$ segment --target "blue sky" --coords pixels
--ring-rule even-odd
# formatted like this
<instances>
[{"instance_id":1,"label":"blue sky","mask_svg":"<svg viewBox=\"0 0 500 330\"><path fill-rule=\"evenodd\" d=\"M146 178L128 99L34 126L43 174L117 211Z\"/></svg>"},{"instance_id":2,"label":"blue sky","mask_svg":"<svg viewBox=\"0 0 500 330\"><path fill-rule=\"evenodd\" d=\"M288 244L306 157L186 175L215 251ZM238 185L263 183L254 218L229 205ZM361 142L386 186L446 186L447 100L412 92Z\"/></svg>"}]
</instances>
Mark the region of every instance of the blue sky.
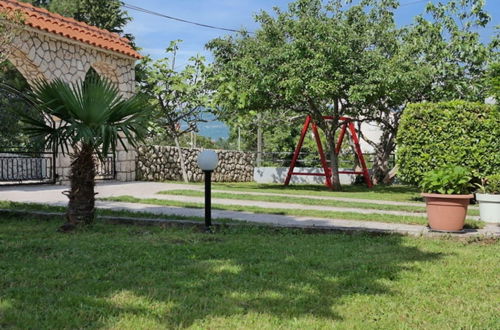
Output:
<instances>
[{"instance_id":1,"label":"blue sky","mask_svg":"<svg viewBox=\"0 0 500 330\"><path fill-rule=\"evenodd\" d=\"M285 8L291 0L124 0L125 3L158 12L168 15L202 23L230 28L239 29L243 27L251 31L258 27L253 18L254 14L262 10L271 11L274 6ZM163 57L165 49L171 40L183 39L180 49L178 62L181 66L188 58L196 54L202 54L210 61L210 54L204 49L204 45L211 39L227 34L223 31L209 29L169 20L132 10L127 10L134 20L126 26L125 31L135 35L137 45L143 48L142 54L148 54L155 58ZM409 24L414 16L424 11L425 2L413 3L419 0L400 0L401 4L408 4L398 9L396 14L397 24ZM489 28L482 36L485 42L493 33L493 26L500 24L500 0L486 0L486 7L492 18Z\"/></svg>"}]
</instances>

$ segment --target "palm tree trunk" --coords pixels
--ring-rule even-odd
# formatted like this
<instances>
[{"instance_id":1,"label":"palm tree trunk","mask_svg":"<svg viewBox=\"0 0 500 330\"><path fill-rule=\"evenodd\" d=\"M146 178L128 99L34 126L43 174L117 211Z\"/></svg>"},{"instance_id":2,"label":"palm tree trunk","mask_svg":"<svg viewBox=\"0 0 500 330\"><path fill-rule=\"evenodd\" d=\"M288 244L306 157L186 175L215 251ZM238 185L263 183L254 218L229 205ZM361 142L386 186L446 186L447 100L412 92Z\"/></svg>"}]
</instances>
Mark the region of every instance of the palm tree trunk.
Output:
<instances>
[{"instance_id":1,"label":"palm tree trunk","mask_svg":"<svg viewBox=\"0 0 500 330\"><path fill-rule=\"evenodd\" d=\"M75 153L72 157L70 180L71 184L70 191L66 193L69 199L67 214L67 219L69 225L76 226L83 224L89 224L93 223L95 215L95 193L94 189L95 183L95 161L92 146L83 143L81 147L75 147Z\"/></svg>"},{"instance_id":2,"label":"palm tree trunk","mask_svg":"<svg viewBox=\"0 0 500 330\"><path fill-rule=\"evenodd\" d=\"M392 170L389 163L391 155L395 148L394 137L392 133L387 130L384 130L380 140L380 143L376 146L375 151L376 152L373 167L372 182L373 180L374 184L385 183L384 181L391 181L391 178L389 178L389 172Z\"/></svg>"}]
</instances>

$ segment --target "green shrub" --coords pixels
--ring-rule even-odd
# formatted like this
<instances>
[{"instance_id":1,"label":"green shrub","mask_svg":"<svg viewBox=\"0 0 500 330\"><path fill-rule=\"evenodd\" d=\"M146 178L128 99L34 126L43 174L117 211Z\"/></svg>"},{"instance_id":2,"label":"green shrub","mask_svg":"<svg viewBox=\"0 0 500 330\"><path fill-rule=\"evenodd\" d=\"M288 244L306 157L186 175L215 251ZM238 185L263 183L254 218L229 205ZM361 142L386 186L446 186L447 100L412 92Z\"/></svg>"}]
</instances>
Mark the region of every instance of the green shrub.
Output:
<instances>
[{"instance_id":1,"label":"green shrub","mask_svg":"<svg viewBox=\"0 0 500 330\"><path fill-rule=\"evenodd\" d=\"M500 194L500 174L496 174L496 175L487 176L483 181L482 185L477 184L481 193L490 194Z\"/></svg>"},{"instance_id":2,"label":"green shrub","mask_svg":"<svg viewBox=\"0 0 500 330\"><path fill-rule=\"evenodd\" d=\"M397 161L399 168L398 176L403 182L418 185L426 172L449 165L463 166L471 172L473 177L477 179L490 175L500 173L500 112L496 107L484 104L461 101L453 101L437 103L422 103L409 105L402 116L397 138Z\"/></svg>"},{"instance_id":3,"label":"green shrub","mask_svg":"<svg viewBox=\"0 0 500 330\"><path fill-rule=\"evenodd\" d=\"M463 167L450 165L445 167L427 172L424 174L420 184L422 191L427 193L450 194L465 194L469 193L472 186L470 182L472 178L470 171Z\"/></svg>"}]
</instances>

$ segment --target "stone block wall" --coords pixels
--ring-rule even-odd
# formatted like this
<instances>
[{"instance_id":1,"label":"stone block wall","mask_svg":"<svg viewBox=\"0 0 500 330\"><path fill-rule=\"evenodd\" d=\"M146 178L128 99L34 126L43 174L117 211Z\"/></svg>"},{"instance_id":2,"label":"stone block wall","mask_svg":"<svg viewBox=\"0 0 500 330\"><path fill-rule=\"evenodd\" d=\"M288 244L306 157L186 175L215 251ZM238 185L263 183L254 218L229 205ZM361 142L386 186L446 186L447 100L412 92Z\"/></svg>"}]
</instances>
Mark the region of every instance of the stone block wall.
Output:
<instances>
[{"instance_id":1,"label":"stone block wall","mask_svg":"<svg viewBox=\"0 0 500 330\"><path fill-rule=\"evenodd\" d=\"M124 140L127 145L127 151L119 142L116 148L115 161L116 176L116 180L121 181L136 181L136 164L137 152L126 140Z\"/></svg>"},{"instance_id":2,"label":"stone block wall","mask_svg":"<svg viewBox=\"0 0 500 330\"><path fill-rule=\"evenodd\" d=\"M122 94L126 97L133 95L135 74L134 66L136 59L115 52L111 52L69 39L31 29L21 31L14 39L8 54L8 59L17 68L30 84L39 79L52 80L58 78L70 83L75 83L84 79L91 66L102 77L106 78L115 83Z\"/></svg>"},{"instance_id":3,"label":"stone block wall","mask_svg":"<svg viewBox=\"0 0 500 330\"><path fill-rule=\"evenodd\" d=\"M136 177L136 163L137 153L133 147L129 145L127 141L125 140L127 144L127 151L119 142L114 156L115 176L116 181L135 181ZM56 159L56 170L57 178L56 182L60 184L69 184L69 176L71 172L71 159L69 154L65 154L59 153ZM100 180L103 178L97 175L95 180ZM108 157L113 157L113 153L109 153ZM100 162L99 161L96 156L96 162ZM101 163L101 165L97 164L99 166L103 166Z\"/></svg>"},{"instance_id":4,"label":"stone block wall","mask_svg":"<svg viewBox=\"0 0 500 330\"><path fill-rule=\"evenodd\" d=\"M136 180L151 181L182 180L182 175L177 148L169 146L143 146L138 148L137 162L136 166L137 172ZM255 156L253 153L249 153L234 151L216 150L219 158L219 163L212 176L213 181L220 182L248 182L253 181ZM194 182L203 180L203 174L197 164L197 159L199 152L203 149L195 148L191 149L187 148L182 148L189 180Z\"/></svg>"}]
</instances>

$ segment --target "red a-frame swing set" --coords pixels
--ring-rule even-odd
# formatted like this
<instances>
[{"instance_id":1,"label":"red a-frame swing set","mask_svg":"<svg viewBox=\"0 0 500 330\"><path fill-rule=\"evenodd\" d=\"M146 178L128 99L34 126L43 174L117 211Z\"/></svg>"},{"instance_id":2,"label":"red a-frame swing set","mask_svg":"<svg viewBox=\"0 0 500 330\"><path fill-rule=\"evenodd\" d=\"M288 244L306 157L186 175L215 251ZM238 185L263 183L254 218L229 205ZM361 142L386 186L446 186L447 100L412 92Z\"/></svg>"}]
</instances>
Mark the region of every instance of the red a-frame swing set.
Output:
<instances>
[{"instance_id":1,"label":"red a-frame swing set","mask_svg":"<svg viewBox=\"0 0 500 330\"><path fill-rule=\"evenodd\" d=\"M331 170L327 163L322 144L316 123L313 122L311 116L307 116L301 132L301 135L294 153L288 172L285 182L285 186L289 185L292 175L313 176L325 176L325 185L331 189L333 188L331 180L332 171ZM314 173L294 172L295 167L306 135L309 129L309 126L312 126L312 130L317 145L321 163L324 173ZM346 170L338 172L341 174L356 174L363 175L366 184L370 189L373 185L360 147L358 136L353 123L349 117L340 117L341 124L341 128L337 143L335 147L335 153L338 155L347 130L349 130L354 146L354 150L362 168L362 171ZM323 119L328 120L332 120L333 116L323 116Z\"/></svg>"}]
</instances>

